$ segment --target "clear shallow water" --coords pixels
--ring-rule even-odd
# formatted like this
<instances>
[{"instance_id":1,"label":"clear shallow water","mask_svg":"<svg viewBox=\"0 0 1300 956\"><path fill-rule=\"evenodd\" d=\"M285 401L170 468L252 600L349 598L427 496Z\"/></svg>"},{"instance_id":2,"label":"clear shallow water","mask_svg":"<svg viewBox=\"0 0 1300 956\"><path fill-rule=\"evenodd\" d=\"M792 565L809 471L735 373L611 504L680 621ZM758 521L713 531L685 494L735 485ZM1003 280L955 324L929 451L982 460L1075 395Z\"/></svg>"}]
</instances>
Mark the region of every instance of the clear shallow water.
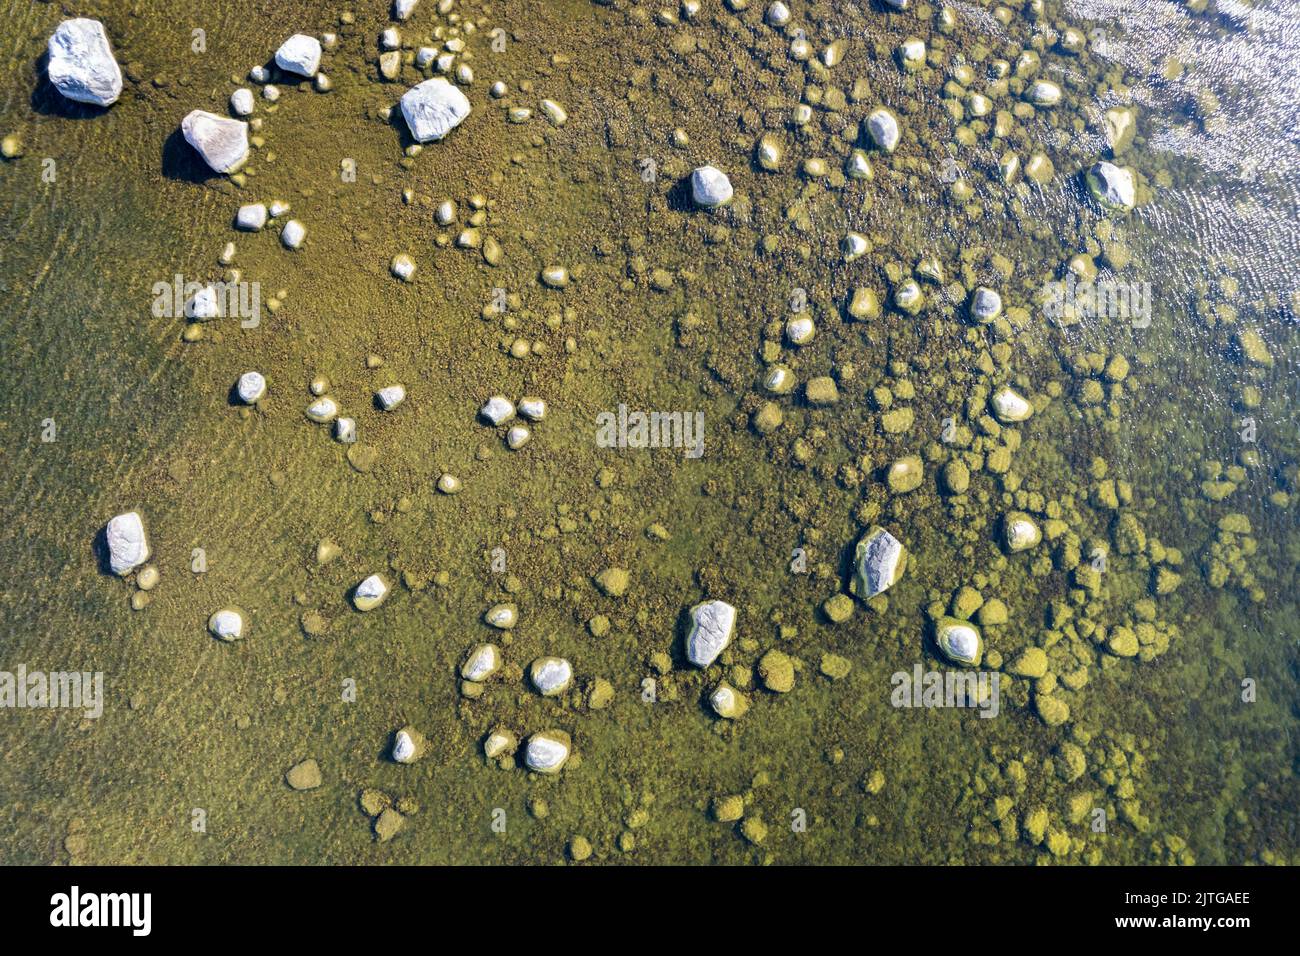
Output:
<instances>
[{"instance_id":1,"label":"clear shallow water","mask_svg":"<svg viewBox=\"0 0 1300 956\"><path fill-rule=\"evenodd\" d=\"M791 5L817 50L840 35L853 41L828 83L808 74L754 7L735 16L710 3L693 25L655 24L656 8L575 2L471 9L517 32L500 55L477 38L471 120L403 167L401 134L376 114L408 85L376 82L374 37L388 22L383 4L356 6L354 27L323 4L96 7L130 77L122 101L100 116L71 114L41 88L36 63L59 13L40 3L6 7L0 132L21 134L25 154L0 168L7 246L0 274L5 409L3 667L103 670L106 713L93 722L68 712L0 711L7 862L558 862L576 833L606 862L1294 862L1297 445L1295 283L1294 4L1190 16L1180 4L1079 4L1049 14L1095 39L1086 58L1042 52L1042 72L1067 88L1063 107L1017 123L1008 143L958 147L940 92L956 55L981 66L1034 31L966 4L933 75L903 76L891 52L909 34L937 45L929 14ZM1023 428L1013 467L1028 491L1062 503L1079 538L1114 543L1111 510L1092 503L1094 457L1135 489L1131 510L1148 536L1183 552L1180 588L1157 602L1157 621L1175 633L1167 653L1143 663L1097 652L1063 727L1043 725L1028 680L1007 681L999 718L889 707L892 673L938 666L925 611L965 584L1008 603L1010 623L985 629L986 644L1005 658L1053 639L1052 606L1079 590L1065 569L1034 572L1035 555L999 558L995 525L1009 505L1004 478L977 470L963 501L939 492L940 446L918 491L891 497L879 471L900 454L922 454L987 378L977 371L1000 339L1011 348L996 380L1058 395ZM890 289L889 267L936 255L952 278L995 281L984 247L1017 266L999 285L1008 306L1025 306L1072 255L1086 250L1111 274L1079 173L1104 153L1099 111L1120 101L1139 105L1138 139L1122 159L1141 174L1141 204L1115 225L1133 258L1115 277L1153 284L1150 328L1097 319L1059 330L1037 312L1009 337L969 326L939 290L922 318L845 322L839 303L854 284ZM243 187L200 175L173 135L190 108L222 110L236 79L293 31L341 30L328 97L286 87ZM750 688L751 711L731 728L707 713L708 681L685 667L676 646L683 610L704 596L727 597L741 613L726 676L737 683L773 647L801 662L791 694ZM180 340L184 322L149 313L155 281L218 278L217 253L234 238L239 268L285 302L254 331L218 322L198 344ZM877 521L908 543L912 567L884 607L832 626L818 607L844 586L853 541ZM705 411L706 456L606 451L593 441L595 414L618 406ZM878 102L899 112L906 138L869 184L809 183L795 164L817 155L839 168L850 129ZM131 610L132 585L101 574L91 542L109 516L142 510L162 580L145 610ZM554 725L572 733L581 762L553 781L483 765L478 741L498 724L522 735ZM762 437L752 427L765 341L805 380L834 372L842 398L828 410L786 397L782 429ZM468 646L490 637L480 613L508 595L522 609L503 677L479 701L462 698L453 669ZM554 652L616 688L608 709L539 700L521 677L530 659ZM325 373L379 460L366 474L301 413L311 376ZM504 264L437 243L433 204L484 193ZM480 400L494 391L543 394L552 412L520 453L473 421ZM1212 588L1204 559L1226 514L1248 517L1260 602L1238 580ZM299 254L229 229L239 202L287 199L310 237ZM1131 556L1115 556L1093 618L1106 627L1129 621L1153 573ZM738 201L712 218L685 208L677 182L704 160L730 171ZM1205 462L1235 463L1242 417L1255 418L1261 464L1221 503L1204 498ZM565 127L507 123L485 91L499 75L521 106L551 95L570 112ZM1090 353L1126 356L1135 371L1111 407L1080 402ZM369 786L420 804L393 840L378 844L357 795ZM808 84L848 91L860 76L871 92L795 132L786 120ZM1059 173L1049 185L1006 189L992 173L1006 144L1022 159L1044 148ZM709 798L737 792L769 831L759 845L708 815ZM781 344L791 289L806 289L820 332L810 347ZM359 616L345 601L350 586L381 569L399 586L381 611ZM389 733L409 721L430 739L430 754L411 768L382 759ZM227 402L231 382L249 366L267 373L271 398L247 417ZM208 613L230 603L249 612L249 638L227 647L204 633ZM900 436L883 432L876 386L904 396L916 422ZM979 215L951 199L936 171L950 154L975 188ZM1038 809L1075 843L1060 858L1026 834ZM781 133L784 169L764 174L751 159L763 129ZM296 794L282 774L306 756L320 761L323 786ZM1269 347L1271 369L1242 362L1235 333L1253 327ZM632 572L625 598L602 597L590 577L612 564ZM1111 813L1104 837L1068 814L1080 793ZM398 380L411 395L398 414L371 410L370 391ZM1052 756L1071 741L1086 753L1086 773L1067 783ZM872 237L870 256L844 265L837 248L847 228ZM576 272L563 293L541 287L537 271L558 262ZM386 266L398 251L417 258L417 282L399 285ZM520 295L512 314L481 317L498 287ZM826 652L851 661L849 677L832 682L817 672ZM326 535L343 546L342 558L317 568L315 544ZM432 488L445 469L467 483L454 499ZM305 637L300 617L314 610L329 623L325 636ZM1053 673L1072 673L1061 651L1089 641L1052 642ZM545 346L521 361L506 352L516 337ZM789 573L793 548L803 547L811 574ZM341 159L357 160L358 183L339 180ZM189 52L192 28L206 29L206 53ZM189 572L193 548L205 549L209 571ZM1240 702L1242 679L1256 681L1258 702ZM407 34L433 29L423 4ZM597 614L612 622L602 639L585 626ZM49 416L59 439L38 441Z\"/></svg>"}]
</instances>

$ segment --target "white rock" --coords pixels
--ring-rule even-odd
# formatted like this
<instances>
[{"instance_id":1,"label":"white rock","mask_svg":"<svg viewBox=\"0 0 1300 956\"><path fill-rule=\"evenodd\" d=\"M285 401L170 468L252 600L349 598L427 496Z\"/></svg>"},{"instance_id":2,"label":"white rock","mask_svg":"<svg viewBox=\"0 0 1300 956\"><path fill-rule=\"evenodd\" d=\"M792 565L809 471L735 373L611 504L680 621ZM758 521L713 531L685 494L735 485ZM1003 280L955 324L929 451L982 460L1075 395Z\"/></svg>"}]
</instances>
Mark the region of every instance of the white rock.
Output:
<instances>
[{"instance_id":1,"label":"white rock","mask_svg":"<svg viewBox=\"0 0 1300 956\"><path fill-rule=\"evenodd\" d=\"M435 210L435 220L441 225L446 226L451 224L455 221L457 213L457 208L455 203L451 200L445 200L439 204Z\"/></svg>"},{"instance_id":2,"label":"white rock","mask_svg":"<svg viewBox=\"0 0 1300 956\"><path fill-rule=\"evenodd\" d=\"M542 112L553 125L558 127L564 125L567 121L568 116L566 111L561 104L554 100L550 99L542 99L539 104Z\"/></svg>"},{"instance_id":3,"label":"white rock","mask_svg":"<svg viewBox=\"0 0 1300 956\"><path fill-rule=\"evenodd\" d=\"M865 180L872 180L873 172L867 154L861 149L854 149L846 161L845 168L845 173L850 179Z\"/></svg>"},{"instance_id":4,"label":"white rock","mask_svg":"<svg viewBox=\"0 0 1300 956\"><path fill-rule=\"evenodd\" d=\"M390 264L390 270L394 276L404 281L410 282L416 270L416 265L413 259L408 254L400 253L393 257Z\"/></svg>"},{"instance_id":5,"label":"white rock","mask_svg":"<svg viewBox=\"0 0 1300 956\"><path fill-rule=\"evenodd\" d=\"M729 644L733 633L736 615L735 608L720 600L709 600L691 608L692 625L686 639L686 654L691 663L700 668L708 668Z\"/></svg>"},{"instance_id":6,"label":"white rock","mask_svg":"<svg viewBox=\"0 0 1300 956\"><path fill-rule=\"evenodd\" d=\"M564 692L572 683L573 673L571 664L566 659L555 657L541 657L531 663L529 670L530 681L540 694L547 697L556 696Z\"/></svg>"},{"instance_id":7,"label":"white rock","mask_svg":"<svg viewBox=\"0 0 1300 956\"><path fill-rule=\"evenodd\" d=\"M249 80L257 84L265 84L269 78L269 73L265 67L261 65L256 65L250 69L248 76Z\"/></svg>"},{"instance_id":8,"label":"white rock","mask_svg":"<svg viewBox=\"0 0 1300 956\"><path fill-rule=\"evenodd\" d=\"M280 236L282 244L288 249L295 250L300 248L305 238L305 228L302 223L295 219L290 219L282 228Z\"/></svg>"},{"instance_id":9,"label":"white rock","mask_svg":"<svg viewBox=\"0 0 1300 956\"><path fill-rule=\"evenodd\" d=\"M439 54L436 48L428 46L420 46L416 52L415 63L419 68L424 69L431 65Z\"/></svg>"},{"instance_id":10,"label":"white rock","mask_svg":"<svg viewBox=\"0 0 1300 956\"><path fill-rule=\"evenodd\" d=\"M255 100L251 91L247 88L239 88L230 96L230 108L238 116L248 116L255 110Z\"/></svg>"},{"instance_id":11,"label":"white rock","mask_svg":"<svg viewBox=\"0 0 1300 956\"><path fill-rule=\"evenodd\" d=\"M278 218L286 213L290 210L290 206L287 202L280 200L271 202L268 208L269 214L272 218Z\"/></svg>"},{"instance_id":12,"label":"white rock","mask_svg":"<svg viewBox=\"0 0 1300 956\"><path fill-rule=\"evenodd\" d=\"M983 323L992 322L1001 314L1003 305L1002 298L998 292L988 287L979 286L972 295L970 306L970 314L975 321Z\"/></svg>"},{"instance_id":13,"label":"white rock","mask_svg":"<svg viewBox=\"0 0 1300 956\"><path fill-rule=\"evenodd\" d=\"M116 515L106 525L106 538L109 555L110 568L115 574L126 575L133 569L148 560L150 553L141 517L135 511Z\"/></svg>"},{"instance_id":14,"label":"white rock","mask_svg":"<svg viewBox=\"0 0 1300 956\"><path fill-rule=\"evenodd\" d=\"M722 171L710 165L697 167L692 173L691 178L692 198L697 205L708 208L719 207L729 203L733 196L733 189L729 179Z\"/></svg>"},{"instance_id":15,"label":"white rock","mask_svg":"<svg viewBox=\"0 0 1300 956\"><path fill-rule=\"evenodd\" d=\"M904 68L909 70L919 68L925 62L926 50L925 44L920 38L910 37L899 46L897 54L901 64Z\"/></svg>"},{"instance_id":16,"label":"white rock","mask_svg":"<svg viewBox=\"0 0 1300 956\"><path fill-rule=\"evenodd\" d=\"M241 401L250 405L254 404L262 398L266 390L266 380L260 372L250 371L242 374L238 380L236 388L237 394Z\"/></svg>"},{"instance_id":17,"label":"white rock","mask_svg":"<svg viewBox=\"0 0 1300 956\"><path fill-rule=\"evenodd\" d=\"M435 77L419 84L407 91L402 97L400 103L403 115L414 138L421 143L442 139L471 113L471 106L463 92L441 77Z\"/></svg>"},{"instance_id":18,"label":"white rock","mask_svg":"<svg viewBox=\"0 0 1300 956\"><path fill-rule=\"evenodd\" d=\"M501 666L501 654L499 649L495 644L485 643L473 647L468 653L461 667L461 676L466 680L474 682L483 682L490 678Z\"/></svg>"},{"instance_id":19,"label":"white rock","mask_svg":"<svg viewBox=\"0 0 1300 956\"><path fill-rule=\"evenodd\" d=\"M547 404L543 399L527 396L521 398L518 404L518 413L533 422L539 422L546 416Z\"/></svg>"},{"instance_id":20,"label":"white rock","mask_svg":"<svg viewBox=\"0 0 1300 956\"><path fill-rule=\"evenodd\" d=\"M1009 386L1003 386L994 391L990 399L990 406L996 418L1004 424L1011 424L1026 421L1032 416L1034 410L1029 401Z\"/></svg>"},{"instance_id":21,"label":"white rock","mask_svg":"<svg viewBox=\"0 0 1300 956\"><path fill-rule=\"evenodd\" d=\"M187 318L199 321L207 321L218 317L220 313L220 305L216 289L211 284L198 290L185 304L184 313Z\"/></svg>"},{"instance_id":22,"label":"white rock","mask_svg":"<svg viewBox=\"0 0 1300 956\"><path fill-rule=\"evenodd\" d=\"M236 215L235 224L240 229L248 231L260 231L266 224L268 217L267 205L260 203L242 205Z\"/></svg>"},{"instance_id":23,"label":"white rock","mask_svg":"<svg viewBox=\"0 0 1300 956\"><path fill-rule=\"evenodd\" d=\"M736 719L743 713L744 707L741 696L730 685L723 683L713 690L708 699L711 707L718 716L727 719Z\"/></svg>"},{"instance_id":24,"label":"white rock","mask_svg":"<svg viewBox=\"0 0 1300 956\"><path fill-rule=\"evenodd\" d=\"M517 622L518 616L517 608L512 604L497 604L488 609L485 613L484 618L485 622L493 627L504 630L514 627Z\"/></svg>"},{"instance_id":25,"label":"white rock","mask_svg":"<svg viewBox=\"0 0 1300 956\"><path fill-rule=\"evenodd\" d=\"M569 735L560 730L541 732L530 737L525 747L525 763L528 768L539 773L554 774L560 771L570 755L571 743Z\"/></svg>"},{"instance_id":26,"label":"white rock","mask_svg":"<svg viewBox=\"0 0 1300 956\"><path fill-rule=\"evenodd\" d=\"M341 417L335 420L334 427L334 436L336 440L342 443L349 444L355 442L357 433L355 420L349 417Z\"/></svg>"},{"instance_id":27,"label":"white rock","mask_svg":"<svg viewBox=\"0 0 1300 956\"><path fill-rule=\"evenodd\" d=\"M1132 172L1128 169L1106 162L1098 162L1088 172L1086 178L1089 189L1095 198L1103 205L1114 209L1127 210L1132 208L1136 201L1135 185Z\"/></svg>"},{"instance_id":28,"label":"white rock","mask_svg":"<svg viewBox=\"0 0 1300 956\"><path fill-rule=\"evenodd\" d=\"M334 419L337 415L339 410L336 402L330 396L323 396L307 407L305 414L311 420L318 423L325 423Z\"/></svg>"},{"instance_id":29,"label":"white rock","mask_svg":"<svg viewBox=\"0 0 1300 956\"><path fill-rule=\"evenodd\" d=\"M514 425L507 430L506 437L506 442L508 447L513 450L517 450L525 445L531 439L531 432L525 425Z\"/></svg>"},{"instance_id":30,"label":"white rock","mask_svg":"<svg viewBox=\"0 0 1300 956\"><path fill-rule=\"evenodd\" d=\"M412 14L419 0L394 0L393 7L393 18L400 21L406 21Z\"/></svg>"},{"instance_id":31,"label":"white rock","mask_svg":"<svg viewBox=\"0 0 1300 956\"><path fill-rule=\"evenodd\" d=\"M322 53L321 44L316 38L305 34L295 34L283 43L275 54L275 63L284 71L310 78L318 72Z\"/></svg>"},{"instance_id":32,"label":"white rock","mask_svg":"<svg viewBox=\"0 0 1300 956\"><path fill-rule=\"evenodd\" d=\"M978 665L982 653L982 640L978 629L970 623L945 616L936 625L936 643L941 651L952 661L959 664Z\"/></svg>"},{"instance_id":33,"label":"white rock","mask_svg":"<svg viewBox=\"0 0 1300 956\"><path fill-rule=\"evenodd\" d=\"M871 245L867 237L857 231L849 231L844 237L841 243L845 263L854 261L870 251Z\"/></svg>"},{"instance_id":34,"label":"white rock","mask_svg":"<svg viewBox=\"0 0 1300 956\"><path fill-rule=\"evenodd\" d=\"M850 591L861 600L865 602L889 589L902 577L906 564L906 550L900 541L887 531L877 526L868 530L857 543L853 563L853 576L850 583Z\"/></svg>"},{"instance_id":35,"label":"white rock","mask_svg":"<svg viewBox=\"0 0 1300 956\"><path fill-rule=\"evenodd\" d=\"M489 732L483 741L483 753L489 759L493 759L511 754L517 749L518 741L514 734L507 730L498 728Z\"/></svg>"},{"instance_id":36,"label":"white rock","mask_svg":"<svg viewBox=\"0 0 1300 956\"><path fill-rule=\"evenodd\" d=\"M516 411L514 404L507 398L501 395L494 395L489 398L480 409L479 413L481 418L496 427L514 418Z\"/></svg>"},{"instance_id":37,"label":"white rock","mask_svg":"<svg viewBox=\"0 0 1300 956\"><path fill-rule=\"evenodd\" d=\"M47 72L51 82L61 95L73 101L107 107L119 99L123 86L122 74L113 54L102 23L94 19L76 18L61 22L49 40Z\"/></svg>"},{"instance_id":38,"label":"white rock","mask_svg":"<svg viewBox=\"0 0 1300 956\"><path fill-rule=\"evenodd\" d=\"M397 407L406 398L406 391L403 385L397 384L382 388L374 394L382 410L389 411Z\"/></svg>"},{"instance_id":39,"label":"white rock","mask_svg":"<svg viewBox=\"0 0 1300 956\"><path fill-rule=\"evenodd\" d=\"M245 624L243 616L237 608L224 608L212 614L208 622L208 629L214 636L223 641L232 642L243 637Z\"/></svg>"},{"instance_id":40,"label":"white rock","mask_svg":"<svg viewBox=\"0 0 1300 956\"><path fill-rule=\"evenodd\" d=\"M395 734L391 754L392 761L402 764L411 764L419 757L419 749L415 741L409 732L405 730L400 730Z\"/></svg>"},{"instance_id":41,"label":"white rock","mask_svg":"<svg viewBox=\"0 0 1300 956\"><path fill-rule=\"evenodd\" d=\"M262 93L263 98L270 102L275 102L279 100L281 95L280 89L276 85L269 84L263 87Z\"/></svg>"},{"instance_id":42,"label":"white rock","mask_svg":"<svg viewBox=\"0 0 1300 956\"><path fill-rule=\"evenodd\" d=\"M380 35L379 42L381 49L388 51L394 51L400 48L401 44L400 32L395 28L392 27L384 29Z\"/></svg>"},{"instance_id":43,"label":"white rock","mask_svg":"<svg viewBox=\"0 0 1300 956\"><path fill-rule=\"evenodd\" d=\"M1062 91L1058 84L1048 80L1040 79L1031 84L1025 95L1027 100L1036 106L1045 107L1053 106L1060 102Z\"/></svg>"},{"instance_id":44,"label":"white rock","mask_svg":"<svg viewBox=\"0 0 1300 956\"><path fill-rule=\"evenodd\" d=\"M874 110L868 116L866 123L868 135L876 146L888 153L892 153L898 145L900 138L900 130L896 119L891 111L882 107Z\"/></svg>"},{"instance_id":45,"label":"white rock","mask_svg":"<svg viewBox=\"0 0 1300 956\"><path fill-rule=\"evenodd\" d=\"M785 336L792 345L801 346L811 342L816 332L815 322L810 316L800 315L788 319L785 328Z\"/></svg>"},{"instance_id":46,"label":"white rock","mask_svg":"<svg viewBox=\"0 0 1300 956\"><path fill-rule=\"evenodd\" d=\"M777 27L782 27L789 23L791 18L791 14L787 5L779 0L775 0L777 1L770 4L765 13L765 20L770 26Z\"/></svg>"},{"instance_id":47,"label":"white rock","mask_svg":"<svg viewBox=\"0 0 1300 956\"><path fill-rule=\"evenodd\" d=\"M353 593L352 600L355 607L360 611L369 611L379 606L386 598L389 592L389 586L382 576L375 574L366 578L357 585Z\"/></svg>"},{"instance_id":48,"label":"white rock","mask_svg":"<svg viewBox=\"0 0 1300 956\"><path fill-rule=\"evenodd\" d=\"M235 172L243 166L247 160L249 150L247 122L218 116L202 110L194 110L183 119L181 127L184 138L200 155L211 169L217 172L227 174Z\"/></svg>"},{"instance_id":49,"label":"white rock","mask_svg":"<svg viewBox=\"0 0 1300 956\"><path fill-rule=\"evenodd\" d=\"M1033 548L1041 541L1042 535L1037 523L1028 515L1021 512L1010 512L1005 518L1003 523L1004 539L1008 551L1015 553Z\"/></svg>"}]
</instances>

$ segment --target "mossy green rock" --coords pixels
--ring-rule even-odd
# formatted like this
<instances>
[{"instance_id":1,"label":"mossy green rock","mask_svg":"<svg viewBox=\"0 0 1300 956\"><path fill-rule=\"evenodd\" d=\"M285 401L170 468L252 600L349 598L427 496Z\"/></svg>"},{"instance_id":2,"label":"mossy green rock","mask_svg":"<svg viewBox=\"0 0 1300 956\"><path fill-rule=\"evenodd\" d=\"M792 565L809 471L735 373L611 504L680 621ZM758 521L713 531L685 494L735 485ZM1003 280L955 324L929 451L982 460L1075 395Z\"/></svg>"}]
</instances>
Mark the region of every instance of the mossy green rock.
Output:
<instances>
[{"instance_id":1,"label":"mossy green rock","mask_svg":"<svg viewBox=\"0 0 1300 956\"><path fill-rule=\"evenodd\" d=\"M1006 667L1006 672L1015 676L1034 679L1043 677L1048 672L1048 660L1046 652L1040 647L1029 647L1020 652Z\"/></svg>"},{"instance_id":2,"label":"mossy green rock","mask_svg":"<svg viewBox=\"0 0 1300 956\"><path fill-rule=\"evenodd\" d=\"M788 655L781 651L774 649L765 653L758 663L758 675L767 689L779 693L786 693L793 689L795 680L795 671L793 661Z\"/></svg>"}]
</instances>

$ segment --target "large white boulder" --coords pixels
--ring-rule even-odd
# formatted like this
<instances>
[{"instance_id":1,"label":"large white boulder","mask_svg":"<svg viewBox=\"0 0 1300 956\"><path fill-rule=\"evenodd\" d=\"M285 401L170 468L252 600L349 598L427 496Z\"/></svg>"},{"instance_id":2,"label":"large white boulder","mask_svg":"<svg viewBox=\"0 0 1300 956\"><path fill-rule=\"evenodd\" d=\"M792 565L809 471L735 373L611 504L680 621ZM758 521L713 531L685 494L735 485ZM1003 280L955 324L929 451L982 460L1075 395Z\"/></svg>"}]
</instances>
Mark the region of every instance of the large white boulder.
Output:
<instances>
[{"instance_id":1,"label":"large white boulder","mask_svg":"<svg viewBox=\"0 0 1300 956\"><path fill-rule=\"evenodd\" d=\"M419 84L409 90L402 96L400 104L403 115L414 138L421 143L442 139L471 113L471 106L465 95L456 87L441 77L435 77Z\"/></svg>"},{"instance_id":2,"label":"large white boulder","mask_svg":"<svg viewBox=\"0 0 1300 956\"><path fill-rule=\"evenodd\" d=\"M529 738L525 750L525 763L528 768L538 773L551 774L559 773L569 758L572 744L570 736L563 731L557 730L541 731Z\"/></svg>"},{"instance_id":3,"label":"large white boulder","mask_svg":"<svg viewBox=\"0 0 1300 956\"><path fill-rule=\"evenodd\" d=\"M1093 196L1104 206L1111 209L1126 211L1133 208L1136 202L1136 195L1134 179L1131 170L1105 161L1095 164L1086 174L1086 183Z\"/></svg>"},{"instance_id":4,"label":"large white boulder","mask_svg":"<svg viewBox=\"0 0 1300 956\"><path fill-rule=\"evenodd\" d=\"M283 43L274 56L278 67L287 72L310 78L318 72L322 53L321 43L314 37L303 34L295 34Z\"/></svg>"},{"instance_id":5,"label":"large white boulder","mask_svg":"<svg viewBox=\"0 0 1300 956\"><path fill-rule=\"evenodd\" d=\"M182 132L186 140L200 155L211 169L219 173L230 174L241 168L247 160L249 150L248 127L245 122L220 116L201 110L194 110L185 117L181 125Z\"/></svg>"},{"instance_id":6,"label":"large white boulder","mask_svg":"<svg viewBox=\"0 0 1300 956\"><path fill-rule=\"evenodd\" d=\"M867 601L889 589L902 577L906 564L906 550L902 543L886 530L874 525L862 537L856 545L853 563L853 577L850 583L850 591L862 601Z\"/></svg>"},{"instance_id":7,"label":"large white boulder","mask_svg":"<svg viewBox=\"0 0 1300 956\"><path fill-rule=\"evenodd\" d=\"M712 165L707 165L696 168L691 175L692 198L696 205L707 208L720 207L730 202L733 197L733 188L727 175Z\"/></svg>"},{"instance_id":8,"label":"large white boulder","mask_svg":"<svg viewBox=\"0 0 1300 956\"><path fill-rule=\"evenodd\" d=\"M109 521L106 528L106 535L111 570L117 575L125 575L148 559L150 554L141 517L135 512L128 512L116 516Z\"/></svg>"},{"instance_id":9,"label":"large white boulder","mask_svg":"<svg viewBox=\"0 0 1300 956\"><path fill-rule=\"evenodd\" d=\"M60 94L71 100L106 107L115 102L120 96L123 86L122 74L113 54L102 23L94 19L76 18L62 21L48 41L48 59L47 70L50 81Z\"/></svg>"},{"instance_id":10,"label":"large white boulder","mask_svg":"<svg viewBox=\"0 0 1300 956\"><path fill-rule=\"evenodd\" d=\"M694 606L691 611L692 625L686 640L686 654L691 663L700 668L708 668L729 644L734 628L736 616L735 608L721 600L710 600Z\"/></svg>"},{"instance_id":11,"label":"large white boulder","mask_svg":"<svg viewBox=\"0 0 1300 956\"><path fill-rule=\"evenodd\" d=\"M529 670L530 681L538 692L543 696L556 696L564 692L572 683L573 673L571 664L566 659L555 657L542 657L533 661Z\"/></svg>"}]
</instances>

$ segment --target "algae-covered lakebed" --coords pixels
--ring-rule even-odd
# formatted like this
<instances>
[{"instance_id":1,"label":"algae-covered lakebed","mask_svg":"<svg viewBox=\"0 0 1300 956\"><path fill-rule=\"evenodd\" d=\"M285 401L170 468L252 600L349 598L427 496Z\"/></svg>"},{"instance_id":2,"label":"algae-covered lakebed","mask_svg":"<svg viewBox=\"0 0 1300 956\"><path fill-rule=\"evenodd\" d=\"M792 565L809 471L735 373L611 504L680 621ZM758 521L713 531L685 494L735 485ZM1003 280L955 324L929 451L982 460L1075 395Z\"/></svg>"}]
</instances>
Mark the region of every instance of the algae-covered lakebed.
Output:
<instances>
[{"instance_id":1,"label":"algae-covered lakebed","mask_svg":"<svg viewBox=\"0 0 1300 956\"><path fill-rule=\"evenodd\" d=\"M1300 621L1300 81L1300 5L1289 1L639 2L0 0L0 358L0 863L905 864L1283 864L1300 862L1297 730Z\"/></svg>"}]
</instances>

